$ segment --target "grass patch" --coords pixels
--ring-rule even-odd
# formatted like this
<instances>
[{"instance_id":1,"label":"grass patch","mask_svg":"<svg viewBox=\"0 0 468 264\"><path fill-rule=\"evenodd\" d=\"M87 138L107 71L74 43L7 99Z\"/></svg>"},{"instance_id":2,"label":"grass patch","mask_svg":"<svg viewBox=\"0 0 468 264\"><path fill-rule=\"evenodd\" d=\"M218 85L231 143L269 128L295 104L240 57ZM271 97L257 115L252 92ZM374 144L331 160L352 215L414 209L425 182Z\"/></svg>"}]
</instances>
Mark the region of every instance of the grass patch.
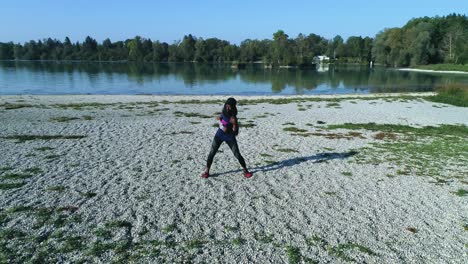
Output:
<instances>
[{"instance_id":1,"label":"grass patch","mask_svg":"<svg viewBox=\"0 0 468 264\"><path fill-rule=\"evenodd\" d=\"M196 121L190 121L191 124L199 124L202 122ZM218 123L216 123L217 125L218 127Z\"/></svg>"},{"instance_id":2,"label":"grass patch","mask_svg":"<svg viewBox=\"0 0 468 264\"><path fill-rule=\"evenodd\" d=\"M86 108L95 108L102 109L108 106L117 105L115 104L106 104L91 102L87 103L78 103L60 104L56 104L52 105L52 107L62 109L69 109L82 110Z\"/></svg>"},{"instance_id":3,"label":"grass patch","mask_svg":"<svg viewBox=\"0 0 468 264\"><path fill-rule=\"evenodd\" d=\"M273 234L256 233L254 234L254 238L258 241L262 243L272 243L274 238Z\"/></svg>"},{"instance_id":4,"label":"grass patch","mask_svg":"<svg viewBox=\"0 0 468 264\"><path fill-rule=\"evenodd\" d=\"M303 132L307 132L307 130L306 129L302 129L295 127L287 127L283 128L284 131L291 132L299 133Z\"/></svg>"},{"instance_id":5,"label":"grass patch","mask_svg":"<svg viewBox=\"0 0 468 264\"><path fill-rule=\"evenodd\" d=\"M59 249L58 247L58 252L63 253L67 253L79 250L81 251L82 250L85 248L84 239L83 237L79 236L74 236L70 237L67 237L63 242L63 243Z\"/></svg>"},{"instance_id":6,"label":"grass patch","mask_svg":"<svg viewBox=\"0 0 468 264\"><path fill-rule=\"evenodd\" d=\"M182 134L194 134L194 132L188 131L180 131L178 132L172 132L171 135Z\"/></svg>"},{"instance_id":7,"label":"grass patch","mask_svg":"<svg viewBox=\"0 0 468 264\"><path fill-rule=\"evenodd\" d=\"M231 232L238 231L238 227L233 226L235 227L229 226L224 226L224 230L227 232Z\"/></svg>"},{"instance_id":8,"label":"grass patch","mask_svg":"<svg viewBox=\"0 0 468 264\"><path fill-rule=\"evenodd\" d=\"M235 246L239 246L245 243L245 239L240 238L242 237L238 237L232 240L232 244Z\"/></svg>"},{"instance_id":9,"label":"grass patch","mask_svg":"<svg viewBox=\"0 0 468 264\"><path fill-rule=\"evenodd\" d=\"M464 136L468 136L468 126L462 125L444 125L436 126L414 127L403 125L387 124L365 123L360 124L344 123L346 124L328 125L327 128L330 129L343 129L356 130L361 129L373 131L379 131L389 133L410 133L422 136L435 136L442 135Z\"/></svg>"},{"instance_id":10,"label":"grass patch","mask_svg":"<svg viewBox=\"0 0 468 264\"><path fill-rule=\"evenodd\" d=\"M246 128L251 128L256 126L253 122L252 120L249 120L245 122L239 122L239 127Z\"/></svg>"},{"instance_id":11,"label":"grass patch","mask_svg":"<svg viewBox=\"0 0 468 264\"><path fill-rule=\"evenodd\" d=\"M297 134L293 134L291 135L307 137L310 136L319 136L324 137L328 139L345 139L349 140L357 138L364 139L366 138L359 132L352 132L352 131L345 134L343 133L323 133L319 132L307 133Z\"/></svg>"},{"instance_id":12,"label":"grass patch","mask_svg":"<svg viewBox=\"0 0 468 264\"><path fill-rule=\"evenodd\" d=\"M35 150L42 151L43 151L53 150L55 148L49 147L45 146L47 147L43 147L35 148Z\"/></svg>"},{"instance_id":13,"label":"grass patch","mask_svg":"<svg viewBox=\"0 0 468 264\"><path fill-rule=\"evenodd\" d=\"M338 102L330 102L326 104L327 109L328 108L333 108L331 107L336 108L341 108L340 105L340 103Z\"/></svg>"},{"instance_id":14,"label":"grass patch","mask_svg":"<svg viewBox=\"0 0 468 264\"><path fill-rule=\"evenodd\" d=\"M26 184L25 182L20 182L22 183L0 183L0 190L7 190L12 189L19 188Z\"/></svg>"},{"instance_id":15,"label":"grass patch","mask_svg":"<svg viewBox=\"0 0 468 264\"><path fill-rule=\"evenodd\" d=\"M176 228L177 227L176 224L173 223L173 224L168 225L163 228L162 231L167 234L168 233L169 233L173 232Z\"/></svg>"},{"instance_id":16,"label":"grass patch","mask_svg":"<svg viewBox=\"0 0 468 264\"><path fill-rule=\"evenodd\" d=\"M294 126L296 124L293 122L287 122L281 125L290 125Z\"/></svg>"},{"instance_id":17,"label":"grass patch","mask_svg":"<svg viewBox=\"0 0 468 264\"><path fill-rule=\"evenodd\" d=\"M299 263L301 262L302 256L300 252L299 248L291 246L289 246L289 245L285 247L285 251L288 258L288 262L292 264Z\"/></svg>"},{"instance_id":18,"label":"grass patch","mask_svg":"<svg viewBox=\"0 0 468 264\"><path fill-rule=\"evenodd\" d=\"M3 175L2 178L7 179L13 180L24 179L30 178L34 175L29 174L19 173L10 173Z\"/></svg>"},{"instance_id":19,"label":"grass patch","mask_svg":"<svg viewBox=\"0 0 468 264\"><path fill-rule=\"evenodd\" d=\"M72 117L60 116L61 117L56 117L48 119L51 121L58 122L68 122L73 120L77 120L80 119L76 117Z\"/></svg>"},{"instance_id":20,"label":"grass patch","mask_svg":"<svg viewBox=\"0 0 468 264\"><path fill-rule=\"evenodd\" d=\"M280 163L278 161L270 160L265 160L265 162L269 165L276 165Z\"/></svg>"},{"instance_id":21,"label":"grass patch","mask_svg":"<svg viewBox=\"0 0 468 264\"><path fill-rule=\"evenodd\" d=\"M352 176L352 172L342 172L342 175L347 176Z\"/></svg>"},{"instance_id":22,"label":"grass patch","mask_svg":"<svg viewBox=\"0 0 468 264\"><path fill-rule=\"evenodd\" d=\"M31 167L33 168L29 168L23 171L30 173L36 174L44 172L39 168L37 167Z\"/></svg>"},{"instance_id":23,"label":"grass patch","mask_svg":"<svg viewBox=\"0 0 468 264\"><path fill-rule=\"evenodd\" d=\"M395 140L397 139L397 135L393 133L389 132L380 132L372 136L375 139L380 140L384 140L386 139L391 140Z\"/></svg>"},{"instance_id":24,"label":"grass patch","mask_svg":"<svg viewBox=\"0 0 468 264\"><path fill-rule=\"evenodd\" d=\"M60 157L60 155L48 155L44 157L45 159L50 160L54 160Z\"/></svg>"},{"instance_id":25,"label":"grass patch","mask_svg":"<svg viewBox=\"0 0 468 264\"><path fill-rule=\"evenodd\" d=\"M407 227L406 230L412 233L417 233L418 232L416 228L412 227Z\"/></svg>"},{"instance_id":26,"label":"grass patch","mask_svg":"<svg viewBox=\"0 0 468 264\"><path fill-rule=\"evenodd\" d=\"M468 193L468 191L463 189L459 189L455 192L451 192L454 194L458 196L463 197L467 195Z\"/></svg>"},{"instance_id":27,"label":"grass patch","mask_svg":"<svg viewBox=\"0 0 468 264\"><path fill-rule=\"evenodd\" d=\"M92 198L96 196L97 194L93 192L79 192L80 195L86 198Z\"/></svg>"},{"instance_id":28,"label":"grass patch","mask_svg":"<svg viewBox=\"0 0 468 264\"><path fill-rule=\"evenodd\" d=\"M453 85L448 85L436 88L437 95L428 97L426 99L433 102L437 102L447 104L464 107L468 107L468 85L452 84Z\"/></svg>"},{"instance_id":29,"label":"grass patch","mask_svg":"<svg viewBox=\"0 0 468 264\"><path fill-rule=\"evenodd\" d=\"M18 104L4 103L5 104L0 104L0 107L4 107L5 110L12 110L16 109L25 108L34 107L34 105L28 104L21 104L23 103Z\"/></svg>"},{"instance_id":30,"label":"grass patch","mask_svg":"<svg viewBox=\"0 0 468 264\"><path fill-rule=\"evenodd\" d=\"M15 168L11 167L7 166L8 167L0 167L0 172L3 172L12 170Z\"/></svg>"},{"instance_id":31,"label":"grass patch","mask_svg":"<svg viewBox=\"0 0 468 264\"><path fill-rule=\"evenodd\" d=\"M95 230L94 231L93 233L98 237L105 239L110 239L112 236L112 232L109 230L103 228L99 228Z\"/></svg>"},{"instance_id":32,"label":"grass patch","mask_svg":"<svg viewBox=\"0 0 468 264\"><path fill-rule=\"evenodd\" d=\"M339 244L338 246L334 247L330 247L328 248L328 252L332 255L337 257L345 261L351 261L355 262L356 260L345 253L350 250L354 250L363 253L374 256L378 255L370 249L364 246L352 243L347 243L345 244Z\"/></svg>"},{"instance_id":33,"label":"grass patch","mask_svg":"<svg viewBox=\"0 0 468 264\"><path fill-rule=\"evenodd\" d=\"M191 118L191 117L208 118L213 118L213 116L205 115L199 113L185 112L176 111L175 113L174 111L174 115L178 117L187 117Z\"/></svg>"},{"instance_id":34,"label":"grass patch","mask_svg":"<svg viewBox=\"0 0 468 264\"><path fill-rule=\"evenodd\" d=\"M266 153L261 153L260 155L261 157L265 157L270 158L274 156Z\"/></svg>"},{"instance_id":35,"label":"grass patch","mask_svg":"<svg viewBox=\"0 0 468 264\"><path fill-rule=\"evenodd\" d=\"M357 163L365 164L370 163L375 164L389 162L394 164L399 167L396 174L401 175L416 174L414 175L442 178L446 180L451 177L457 178L461 175L466 175L466 170L460 165L468 163L468 127L464 125L442 125L437 127L429 126L419 128L410 126L368 123L369 124L352 124L332 125L328 128L335 129L364 129L374 131L382 131L385 133L400 133L396 141L377 143L370 143L371 147L363 148L359 155L354 158Z\"/></svg>"},{"instance_id":36,"label":"grass patch","mask_svg":"<svg viewBox=\"0 0 468 264\"><path fill-rule=\"evenodd\" d=\"M192 239L194 240L187 241L186 244L186 248L190 250L201 248L206 242L203 241L198 239Z\"/></svg>"},{"instance_id":37,"label":"grass patch","mask_svg":"<svg viewBox=\"0 0 468 264\"><path fill-rule=\"evenodd\" d=\"M84 115L82 116L83 120L93 120L93 117L89 115Z\"/></svg>"},{"instance_id":38,"label":"grass patch","mask_svg":"<svg viewBox=\"0 0 468 264\"><path fill-rule=\"evenodd\" d=\"M297 153L298 151L294 149L288 148L280 148L275 150L279 152L290 153Z\"/></svg>"},{"instance_id":39,"label":"grass patch","mask_svg":"<svg viewBox=\"0 0 468 264\"><path fill-rule=\"evenodd\" d=\"M6 228L1 230L0 231L0 241L8 240L18 238L26 237L27 235L26 233L18 229Z\"/></svg>"},{"instance_id":40,"label":"grass patch","mask_svg":"<svg viewBox=\"0 0 468 264\"><path fill-rule=\"evenodd\" d=\"M50 140L69 139L81 139L87 137L84 135L11 135L13 136L8 136L2 137L0 138L8 139L17 140L18 143L20 143L33 140Z\"/></svg>"}]
</instances>

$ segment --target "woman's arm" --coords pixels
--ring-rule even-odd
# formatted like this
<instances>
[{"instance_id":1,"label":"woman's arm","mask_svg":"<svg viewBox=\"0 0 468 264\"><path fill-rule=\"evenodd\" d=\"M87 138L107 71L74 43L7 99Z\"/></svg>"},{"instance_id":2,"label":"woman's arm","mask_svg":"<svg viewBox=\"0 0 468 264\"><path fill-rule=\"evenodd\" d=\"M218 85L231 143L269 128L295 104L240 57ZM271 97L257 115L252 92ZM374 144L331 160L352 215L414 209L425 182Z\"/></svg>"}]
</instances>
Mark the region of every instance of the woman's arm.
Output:
<instances>
[{"instance_id":1,"label":"woman's arm","mask_svg":"<svg viewBox=\"0 0 468 264\"><path fill-rule=\"evenodd\" d=\"M236 132L237 130L237 119L235 117L231 117L230 119L230 123L234 126L232 128L233 132Z\"/></svg>"}]
</instances>

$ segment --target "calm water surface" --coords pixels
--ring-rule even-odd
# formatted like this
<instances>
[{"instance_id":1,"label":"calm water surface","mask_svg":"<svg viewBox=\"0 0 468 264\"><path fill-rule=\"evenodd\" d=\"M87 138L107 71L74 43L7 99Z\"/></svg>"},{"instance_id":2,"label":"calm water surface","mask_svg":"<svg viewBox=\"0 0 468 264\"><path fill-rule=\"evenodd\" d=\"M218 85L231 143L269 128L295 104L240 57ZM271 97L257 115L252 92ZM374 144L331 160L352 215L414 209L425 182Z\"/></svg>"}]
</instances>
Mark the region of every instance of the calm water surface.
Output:
<instances>
[{"instance_id":1,"label":"calm water surface","mask_svg":"<svg viewBox=\"0 0 468 264\"><path fill-rule=\"evenodd\" d=\"M227 94L242 95L269 95L278 94L285 95L308 94L346 94L392 92L415 92L432 91L437 85L452 83L463 83L468 84L468 75L404 72L378 67L373 68L354 66L327 67L299 69L265 69L260 65L249 65L244 69L232 69L229 65L181 63L140 64L132 63L38 62L16 61L0 61L0 95L31 94L148 94L223 95Z\"/></svg>"}]
</instances>

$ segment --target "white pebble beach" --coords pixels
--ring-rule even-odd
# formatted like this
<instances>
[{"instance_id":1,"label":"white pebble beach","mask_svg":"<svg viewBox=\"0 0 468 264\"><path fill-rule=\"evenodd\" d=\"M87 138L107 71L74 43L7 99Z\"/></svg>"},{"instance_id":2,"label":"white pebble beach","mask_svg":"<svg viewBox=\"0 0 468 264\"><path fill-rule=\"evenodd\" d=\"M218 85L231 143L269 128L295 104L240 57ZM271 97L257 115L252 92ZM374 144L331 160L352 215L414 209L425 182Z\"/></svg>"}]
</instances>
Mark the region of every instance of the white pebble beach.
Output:
<instances>
[{"instance_id":1,"label":"white pebble beach","mask_svg":"<svg viewBox=\"0 0 468 264\"><path fill-rule=\"evenodd\" d=\"M360 133L349 136L350 129L327 130L328 125L377 123L416 127L450 125L468 125L468 109L424 100L424 95L413 94L415 98L393 100L391 95L338 96L237 96L240 128L237 139L241 153L254 176L244 179L241 167L226 144L222 145L214 160L209 179L201 178L216 129L216 116L229 96L78 95L48 96L0 96L0 181L7 184L21 182L17 188L0 189L0 227L5 230L19 230L5 246L4 251L17 250L17 260L42 258L54 262L108 262L115 261L142 263L286 263L294 258L303 262L320 263L465 263L468 258L468 196L455 195L458 189L467 190L468 152L460 153L457 165L450 165L450 171L460 176L441 184L433 184L435 177L410 172L400 176L403 165L393 162L355 162L364 149L382 141L376 138L376 131L352 130ZM76 136L75 138L13 139L17 135L42 136ZM79 245L77 250L67 250L67 237L75 237ZM267 100L298 99L284 104L275 104ZM286 130L287 126L302 129L303 136ZM25 174L30 176L8 178L4 175ZM53 253L40 256L48 250Z\"/></svg>"}]
</instances>

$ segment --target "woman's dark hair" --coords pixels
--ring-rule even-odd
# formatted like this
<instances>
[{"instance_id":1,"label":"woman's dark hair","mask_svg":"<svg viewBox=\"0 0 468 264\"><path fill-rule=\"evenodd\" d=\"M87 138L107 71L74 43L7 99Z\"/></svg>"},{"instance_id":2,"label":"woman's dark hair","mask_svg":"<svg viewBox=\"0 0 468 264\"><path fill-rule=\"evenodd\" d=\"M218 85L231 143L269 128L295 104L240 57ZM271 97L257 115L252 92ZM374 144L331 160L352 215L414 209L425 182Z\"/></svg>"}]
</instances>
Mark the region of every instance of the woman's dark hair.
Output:
<instances>
[{"instance_id":1,"label":"woman's dark hair","mask_svg":"<svg viewBox=\"0 0 468 264\"><path fill-rule=\"evenodd\" d=\"M232 97L227 99L223 107L222 113L227 116L231 116L236 117L237 115L237 109L236 107L237 101L233 98ZM230 105L231 106L231 110L227 112L226 105Z\"/></svg>"}]
</instances>

